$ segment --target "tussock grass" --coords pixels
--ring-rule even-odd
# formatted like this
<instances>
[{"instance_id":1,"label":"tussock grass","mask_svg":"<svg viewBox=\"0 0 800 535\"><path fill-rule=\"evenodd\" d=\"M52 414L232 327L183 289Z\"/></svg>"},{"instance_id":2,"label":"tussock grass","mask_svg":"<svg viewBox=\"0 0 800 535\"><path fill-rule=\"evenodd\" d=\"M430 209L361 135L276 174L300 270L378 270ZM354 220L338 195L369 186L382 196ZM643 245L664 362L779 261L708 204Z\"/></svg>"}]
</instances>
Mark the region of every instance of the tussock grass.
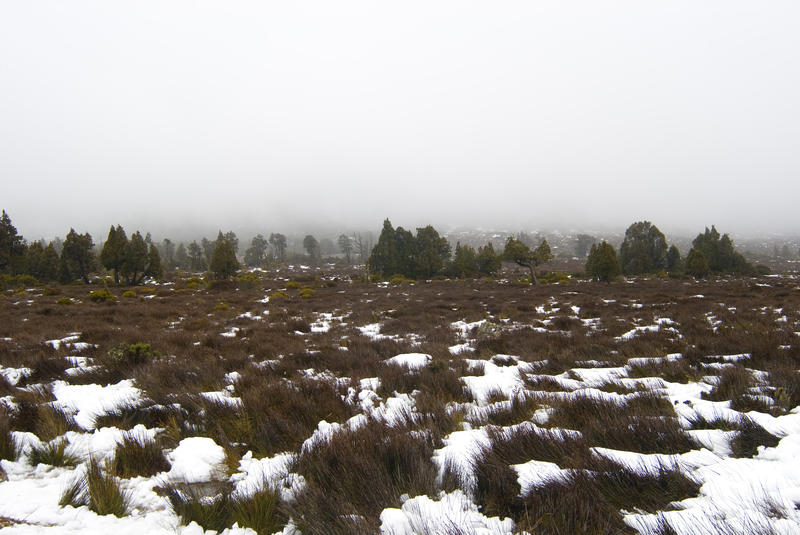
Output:
<instances>
[{"instance_id":1,"label":"tussock grass","mask_svg":"<svg viewBox=\"0 0 800 535\"><path fill-rule=\"evenodd\" d=\"M378 516L385 507L398 507L401 494L418 495L435 493L437 471L432 461L433 443L431 437L419 432L411 433L407 428L392 428L381 422L371 421L356 430L336 433L329 439L302 453L297 462L296 471L305 477L307 486L290 509L291 515L302 532L308 534L325 533L326 526L341 524L341 515L359 515L374 531ZM322 513L322 518L314 517Z\"/></svg>"},{"instance_id":2,"label":"tussock grass","mask_svg":"<svg viewBox=\"0 0 800 535\"><path fill-rule=\"evenodd\" d=\"M128 514L130 506L130 492L121 489L119 482L112 476L105 473L97 459L90 458L85 467L85 471L77 476L64 490L59 503L62 507L68 505L75 507L86 505L93 511L101 515L111 515L122 517Z\"/></svg>"},{"instance_id":3,"label":"tussock grass","mask_svg":"<svg viewBox=\"0 0 800 535\"><path fill-rule=\"evenodd\" d=\"M170 467L158 443L153 441L143 441L130 433L125 433L117 446L111 466L111 472L120 477L125 478L140 476L149 477L163 471L167 471Z\"/></svg>"},{"instance_id":4,"label":"tussock grass","mask_svg":"<svg viewBox=\"0 0 800 535\"><path fill-rule=\"evenodd\" d=\"M769 432L751 418L746 416L742 416L737 424L739 431L731 442L731 449L735 457L752 457L757 454L757 450L759 446L776 447L780 439Z\"/></svg>"},{"instance_id":5,"label":"tussock grass","mask_svg":"<svg viewBox=\"0 0 800 535\"><path fill-rule=\"evenodd\" d=\"M64 439L53 439L53 440L43 444L41 446L37 445L32 447L29 454L28 459L31 465L45 464L53 466L74 466L78 464L79 460L77 457L66 452L66 448L69 443Z\"/></svg>"}]
</instances>

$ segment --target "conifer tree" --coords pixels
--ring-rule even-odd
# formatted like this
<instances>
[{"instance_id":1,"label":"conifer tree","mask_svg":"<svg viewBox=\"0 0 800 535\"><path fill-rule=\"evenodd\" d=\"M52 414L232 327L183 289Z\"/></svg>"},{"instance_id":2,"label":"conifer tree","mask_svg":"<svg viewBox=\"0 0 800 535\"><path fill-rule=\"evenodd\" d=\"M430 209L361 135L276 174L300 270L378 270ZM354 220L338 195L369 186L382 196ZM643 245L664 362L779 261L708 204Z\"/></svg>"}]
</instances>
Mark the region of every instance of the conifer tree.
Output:
<instances>
[{"instance_id":1,"label":"conifer tree","mask_svg":"<svg viewBox=\"0 0 800 535\"><path fill-rule=\"evenodd\" d=\"M96 258L93 251L94 244L89 233L79 234L71 228L63 244L63 248L61 257L63 261L63 268L60 267L59 277L62 281L66 278L68 282L76 278L80 278L88 285L89 281L88 275L94 267L96 262Z\"/></svg>"},{"instance_id":2,"label":"conifer tree","mask_svg":"<svg viewBox=\"0 0 800 535\"><path fill-rule=\"evenodd\" d=\"M387 218L383 224L383 228L376 244L373 248L370 256L367 261L367 266L372 273L377 273L384 277L387 277L399 272L397 268L397 253L396 232Z\"/></svg>"},{"instance_id":3,"label":"conifer tree","mask_svg":"<svg viewBox=\"0 0 800 535\"><path fill-rule=\"evenodd\" d=\"M22 236L20 236L7 213L4 209L0 218L0 272L11 274L24 269L25 253L25 245Z\"/></svg>"},{"instance_id":4,"label":"conifer tree","mask_svg":"<svg viewBox=\"0 0 800 535\"><path fill-rule=\"evenodd\" d=\"M190 268L190 259L187 253L185 245L181 241L175 251L174 258L174 264L178 269L187 270Z\"/></svg>"},{"instance_id":5,"label":"conifer tree","mask_svg":"<svg viewBox=\"0 0 800 535\"><path fill-rule=\"evenodd\" d=\"M41 279L51 281L56 281L59 277L59 265L60 259L52 240L44 250L42 256L39 269L40 269Z\"/></svg>"},{"instance_id":6,"label":"conifer tree","mask_svg":"<svg viewBox=\"0 0 800 535\"><path fill-rule=\"evenodd\" d=\"M675 272L680 271L681 267L681 258L680 253L678 249L675 245L672 245L667 252L666 259L666 267L669 272Z\"/></svg>"},{"instance_id":7,"label":"conifer tree","mask_svg":"<svg viewBox=\"0 0 800 535\"><path fill-rule=\"evenodd\" d=\"M245 251L244 260L245 264L251 267L262 266L266 263L268 243L264 236L260 234L251 239L251 247Z\"/></svg>"},{"instance_id":8,"label":"conifer tree","mask_svg":"<svg viewBox=\"0 0 800 535\"><path fill-rule=\"evenodd\" d=\"M599 244L592 244L585 267L586 271L599 281L608 282L620 275L622 271L615 250L608 242L604 240Z\"/></svg>"},{"instance_id":9,"label":"conifer tree","mask_svg":"<svg viewBox=\"0 0 800 535\"><path fill-rule=\"evenodd\" d=\"M205 260L205 256L201 247L196 241L192 241L187 248L187 252L189 259L189 268L195 272L205 270L207 264Z\"/></svg>"},{"instance_id":10,"label":"conifer tree","mask_svg":"<svg viewBox=\"0 0 800 535\"><path fill-rule=\"evenodd\" d=\"M127 279L127 283L134 286L140 284L147 266L148 256L148 249L141 234L138 230L131 237L126 249L125 260L121 268Z\"/></svg>"},{"instance_id":11,"label":"conifer tree","mask_svg":"<svg viewBox=\"0 0 800 535\"><path fill-rule=\"evenodd\" d=\"M692 248L687 255L685 262L685 268L687 273L697 278L704 278L710 272L710 268L704 254L699 250L695 248Z\"/></svg>"},{"instance_id":12,"label":"conifer tree","mask_svg":"<svg viewBox=\"0 0 800 535\"><path fill-rule=\"evenodd\" d=\"M144 273L144 277L150 277L154 279L159 279L162 275L163 271L160 256L157 247L152 242L149 247L147 262L147 266Z\"/></svg>"},{"instance_id":13,"label":"conifer tree","mask_svg":"<svg viewBox=\"0 0 800 535\"><path fill-rule=\"evenodd\" d=\"M479 247L476 260L478 270L482 275L492 276L500 269L502 262L501 258L495 251L491 242L488 242L486 246Z\"/></svg>"},{"instance_id":14,"label":"conifer tree","mask_svg":"<svg viewBox=\"0 0 800 535\"><path fill-rule=\"evenodd\" d=\"M463 246L457 241L450 271L454 277L462 278L473 277L478 272L477 265L477 255L475 249L467 244Z\"/></svg>"},{"instance_id":15,"label":"conifer tree","mask_svg":"<svg viewBox=\"0 0 800 535\"><path fill-rule=\"evenodd\" d=\"M621 245L619 258L622 269L625 274L643 274L661 270L666 268L666 261L667 245L665 235L654 225L648 221L641 221L631 224L626 231L624 240Z\"/></svg>"},{"instance_id":16,"label":"conifer tree","mask_svg":"<svg viewBox=\"0 0 800 535\"><path fill-rule=\"evenodd\" d=\"M102 248L100 255L100 260L102 264L106 269L113 270L116 285L120 282L120 271L125 263L128 252L128 240L124 229L118 224L116 228L112 225L110 228L107 238Z\"/></svg>"},{"instance_id":17,"label":"conifer tree","mask_svg":"<svg viewBox=\"0 0 800 535\"><path fill-rule=\"evenodd\" d=\"M450 259L451 249L449 244L445 238L440 236L433 226L429 225L422 228L417 228L417 233L415 238L414 257L414 269L416 276L424 278L430 278L440 273L443 269L446 263Z\"/></svg>"},{"instance_id":18,"label":"conifer tree","mask_svg":"<svg viewBox=\"0 0 800 535\"><path fill-rule=\"evenodd\" d=\"M321 255L320 249L320 245L316 238L312 235L305 235L303 242L303 247L311 258L312 262L316 262L320 259Z\"/></svg>"},{"instance_id":19,"label":"conifer tree","mask_svg":"<svg viewBox=\"0 0 800 535\"><path fill-rule=\"evenodd\" d=\"M228 241L223 239L216 247L213 254L209 268L213 276L217 279L226 279L234 276L240 267L235 255L232 245Z\"/></svg>"}]
</instances>

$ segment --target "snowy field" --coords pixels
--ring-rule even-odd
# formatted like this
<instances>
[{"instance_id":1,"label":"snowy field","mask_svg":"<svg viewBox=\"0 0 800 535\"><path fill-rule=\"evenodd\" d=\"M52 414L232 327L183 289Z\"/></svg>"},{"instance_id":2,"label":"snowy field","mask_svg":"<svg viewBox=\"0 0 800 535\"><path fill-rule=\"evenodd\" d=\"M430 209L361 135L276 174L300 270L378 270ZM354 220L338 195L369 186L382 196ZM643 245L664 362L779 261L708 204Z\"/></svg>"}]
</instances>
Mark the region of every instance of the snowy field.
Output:
<instances>
[{"instance_id":1,"label":"snowy field","mask_svg":"<svg viewBox=\"0 0 800 535\"><path fill-rule=\"evenodd\" d=\"M194 280L137 288L133 298L112 287L117 301L92 303L86 287L31 288L7 294L0 301L0 524L8 534L274 534L493 535L533 533L754 534L800 534L800 287L793 277L707 281L644 280L614 285L578 282L532 288L506 281L437 281L395 285L354 282L347 276L306 272L258 273L237 285L208 288Z\"/></svg>"}]
</instances>

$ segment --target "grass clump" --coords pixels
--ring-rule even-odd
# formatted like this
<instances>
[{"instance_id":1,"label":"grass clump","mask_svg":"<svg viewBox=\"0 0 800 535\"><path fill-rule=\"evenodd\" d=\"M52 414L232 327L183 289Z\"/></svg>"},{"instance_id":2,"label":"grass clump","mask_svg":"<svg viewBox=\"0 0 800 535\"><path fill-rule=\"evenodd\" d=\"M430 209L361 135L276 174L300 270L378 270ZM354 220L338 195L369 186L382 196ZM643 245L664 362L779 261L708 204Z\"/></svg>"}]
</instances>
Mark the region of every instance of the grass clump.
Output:
<instances>
[{"instance_id":1,"label":"grass clump","mask_svg":"<svg viewBox=\"0 0 800 535\"><path fill-rule=\"evenodd\" d=\"M759 446L774 447L778 445L780 439L769 432L751 418L743 415L737 425L739 431L730 444L734 457L752 457L757 454Z\"/></svg>"},{"instance_id":2,"label":"grass clump","mask_svg":"<svg viewBox=\"0 0 800 535\"><path fill-rule=\"evenodd\" d=\"M89 293L89 299L96 303L109 302L113 302L117 300L117 299L109 290L104 288L105 289L94 290Z\"/></svg>"},{"instance_id":3,"label":"grass clump","mask_svg":"<svg viewBox=\"0 0 800 535\"><path fill-rule=\"evenodd\" d=\"M128 478L139 476L149 477L161 472L169 470L170 466L165 458L161 449L155 441L144 440L127 431L123 436L120 442L118 442L114 458L111 464L111 471L119 477Z\"/></svg>"},{"instance_id":4,"label":"grass clump","mask_svg":"<svg viewBox=\"0 0 800 535\"><path fill-rule=\"evenodd\" d=\"M18 457L18 453L15 442L11 433L10 427L8 419L4 414L0 414L0 459L3 459L13 461Z\"/></svg>"},{"instance_id":5,"label":"grass clump","mask_svg":"<svg viewBox=\"0 0 800 535\"><path fill-rule=\"evenodd\" d=\"M85 467L85 471L74 479L63 492L59 503L62 507L68 505L75 507L86 505L91 510L100 515L111 515L122 517L128 515L130 504L130 493L121 489L119 482L112 476L104 473L98 459L90 458Z\"/></svg>"},{"instance_id":6,"label":"grass clump","mask_svg":"<svg viewBox=\"0 0 800 535\"><path fill-rule=\"evenodd\" d=\"M163 490L173 510L181 519L184 524L195 522L206 530L222 531L236 524L244 528L250 528L259 535L270 535L282 529L287 519L281 508L281 503L278 491L266 485L249 496L232 493L229 483L219 483L208 492L203 492L197 485L181 484L167 486Z\"/></svg>"},{"instance_id":7,"label":"grass clump","mask_svg":"<svg viewBox=\"0 0 800 535\"><path fill-rule=\"evenodd\" d=\"M44 464L54 466L76 466L80 460L75 456L66 452L66 448L69 443L64 439L56 439L41 445L32 446L28 459L29 463L33 466L40 464Z\"/></svg>"}]
</instances>

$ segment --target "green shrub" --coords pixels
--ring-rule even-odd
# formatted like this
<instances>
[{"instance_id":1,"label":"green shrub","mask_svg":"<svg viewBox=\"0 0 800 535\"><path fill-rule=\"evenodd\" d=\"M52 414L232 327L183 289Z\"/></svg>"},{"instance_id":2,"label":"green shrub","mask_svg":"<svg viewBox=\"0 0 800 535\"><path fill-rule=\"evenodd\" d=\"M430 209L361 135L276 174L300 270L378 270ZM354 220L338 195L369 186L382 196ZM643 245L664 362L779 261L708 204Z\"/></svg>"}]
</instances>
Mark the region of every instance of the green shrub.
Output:
<instances>
[{"instance_id":1,"label":"green shrub","mask_svg":"<svg viewBox=\"0 0 800 535\"><path fill-rule=\"evenodd\" d=\"M95 290L89 293L89 299L94 302L98 303L110 301L116 301L116 297L106 288L99 290Z\"/></svg>"},{"instance_id":2,"label":"green shrub","mask_svg":"<svg viewBox=\"0 0 800 535\"><path fill-rule=\"evenodd\" d=\"M224 311L229 309L229 305L225 303L221 302L216 305L215 304L214 310L217 311Z\"/></svg>"},{"instance_id":3,"label":"green shrub","mask_svg":"<svg viewBox=\"0 0 800 535\"><path fill-rule=\"evenodd\" d=\"M571 280L570 276L566 273L560 272L548 272L538 278L539 282L547 284L566 283L570 282Z\"/></svg>"},{"instance_id":4,"label":"green shrub","mask_svg":"<svg viewBox=\"0 0 800 535\"><path fill-rule=\"evenodd\" d=\"M136 292L132 290L126 290L126 291L122 293L122 297L125 298L136 298L137 296Z\"/></svg>"},{"instance_id":5,"label":"green shrub","mask_svg":"<svg viewBox=\"0 0 800 535\"><path fill-rule=\"evenodd\" d=\"M59 295L61 294L61 290L57 287L45 287L42 292L43 297L44 296L52 296Z\"/></svg>"},{"instance_id":6,"label":"green shrub","mask_svg":"<svg viewBox=\"0 0 800 535\"><path fill-rule=\"evenodd\" d=\"M396 274L389 279L390 284L400 284L413 282L412 280L405 277L404 275L400 274Z\"/></svg>"},{"instance_id":7,"label":"green shrub","mask_svg":"<svg viewBox=\"0 0 800 535\"><path fill-rule=\"evenodd\" d=\"M301 287L301 283L297 281L288 281L286 284L286 288L289 289L298 289Z\"/></svg>"},{"instance_id":8,"label":"green shrub","mask_svg":"<svg viewBox=\"0 0 800 535\"><path fill-rule=\"evenodd\" d=\"M140 342L131 344L121 344L109 350L107 354L108 360L117 365L135 365L144 364L161 356L159 353L151 348L150 344Z\"/></svg>"},{"instance_id":9,"label":"green shrub","mask_svg":"<svg viewBox=\"0 0 800 535\"><path fill-rule=\"evenodd\" d=\"M302 287L299 293L301 298L306 299L310 298L314 295L315 291L312 287L307 286L303 286L305 287Z\"/></svg>"},{"instance_id":10,"label":"green shrub","mask_svg":"<svg viewBox=\"0 0 800 535\"><path fill-rule=\"evenodd\" d=\"M71 298L67 297L62 297L58 299L56 303L60 305L69 305L73 304L73 302Z\"/></svg>"},{"instance_id":11,"label":"green shrub","mask_svg":"<svg viewBox=\"0 0 800 535\"><path fill-rule=\"evenodd\" d=\"M284 300L289 298L290 297L288 293L284 291L275 291L270 294L270 300Z\"/></svg>"}]
</instances>

